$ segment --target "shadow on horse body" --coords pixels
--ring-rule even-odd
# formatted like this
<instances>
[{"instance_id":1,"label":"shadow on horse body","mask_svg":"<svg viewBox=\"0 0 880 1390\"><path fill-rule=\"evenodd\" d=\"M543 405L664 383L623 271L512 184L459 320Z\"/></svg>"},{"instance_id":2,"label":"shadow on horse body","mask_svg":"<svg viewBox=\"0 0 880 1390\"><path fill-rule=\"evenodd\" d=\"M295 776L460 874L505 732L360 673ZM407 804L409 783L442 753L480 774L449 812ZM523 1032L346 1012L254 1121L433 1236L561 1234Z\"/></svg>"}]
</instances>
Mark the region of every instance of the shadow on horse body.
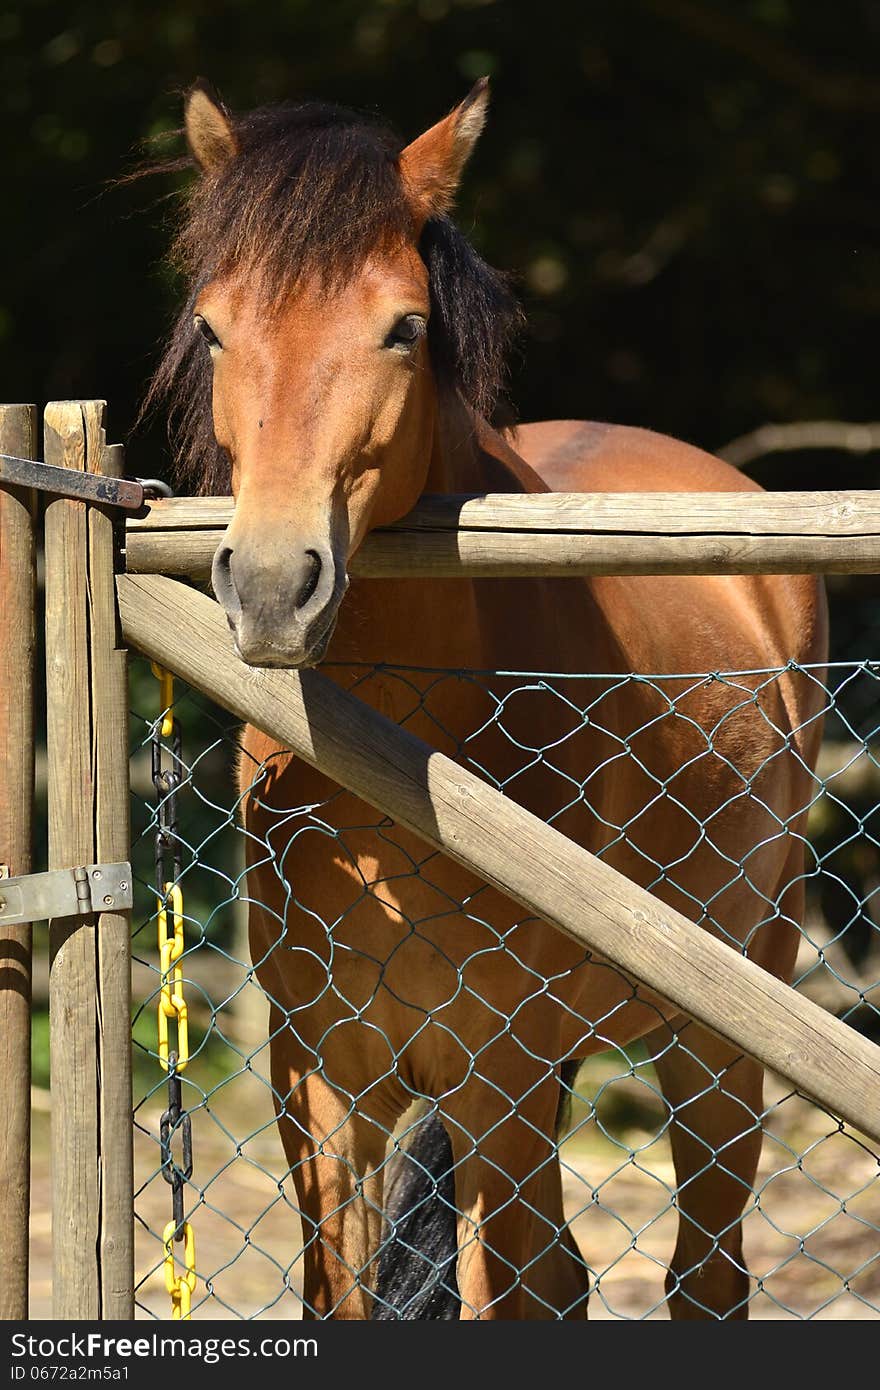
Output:
<instances>
[{"instance_id":1,"label":"shadow on horse body","mask_svg":"<svg viewBox=\"0 0 880 1390\"><path fill-rule=\"evenodd\" d=\"M570 709L549 695L510 696L511 682L488 676L486 686L506 700L502 732L479 685L415 672L398 681L388 666L622 673L754 670L825 658L825 611L818 581L785 576L383 581L347 580L348 561L371 529L404 516L423 492L755 491L755 485L702 451L643 430L572 422L526 425L507 437L485 424L518 313L504 281L479 260L446 216L459 175L483 122L487 90L482 82L452 114L403 150L384 129L331 106L279 106L234 119L204 86L190 93L185 117L190 151L202 174L191 196L178 247L194 286L153 389L170 395L185 458L204 490L234 490L235 514L214 562L213 582L245 662L298 668L327 658L327 673L452 757L463 748L521 803L681 911L739 944L778 977L791 977L802 910L803 834L822 690L787 671L773 682L666 681L677 707L647 681L609 681L602 687L601 714L572 728ZM588 1275L565 1224L555 1132L562 1071L593 1052L648 1036L673 1123L680 1228L667 1283L673 1317L746 1316L748 1279L742 1257L740 1215L759 1160L762 1068L690 1022L684 1048L671 1046L680 1020L671 1007L418 840L248 727L242 745L252 955L270 1006L271 1068L281 1134L305 1228L303 1307L309 1316L447 1316L449 1303L424 1276L425 1262L383 1224L387 1140L414 1099L430 1099L434 1119L415 1138L423 1210L443 1209L456 1234L435 1255L468 1318L585 1316ZM398 1235L427 1230L401 1204L397 1195ZM526 769L517 745L552 752ZM318 807L307 826L288 810Z\"/></svg>"}]
</instances>

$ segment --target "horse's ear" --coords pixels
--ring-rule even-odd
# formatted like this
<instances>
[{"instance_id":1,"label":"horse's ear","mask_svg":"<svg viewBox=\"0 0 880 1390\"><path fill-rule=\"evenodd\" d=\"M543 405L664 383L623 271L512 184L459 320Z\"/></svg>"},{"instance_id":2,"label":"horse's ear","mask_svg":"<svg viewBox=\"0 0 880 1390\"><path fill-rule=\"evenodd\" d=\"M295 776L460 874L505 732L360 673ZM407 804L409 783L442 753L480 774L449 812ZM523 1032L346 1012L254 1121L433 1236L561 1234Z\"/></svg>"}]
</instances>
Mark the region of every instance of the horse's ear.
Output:
<instances>
[{"instance_id":1,"label":"horse's ear","mask_svg":"<svg viewBox=\"0 0 880 1390\"><path fill-rule=\"evenodd\" d=\"M209 84L200 78L186 94L184 110L184 125L188 147L193 158L204 173L217 174L239 150L232 127L229 113Z\"/></svg>"},{"instance_id":2,"label":"horse's ear","mask_svg":"<svg viewBox=\"0 0 880 1390\"><path fill-rule=\"evenodd\" d=\"M448 211L452 204L463 168L484 126L489 97L488 77L479 80L465 99L445 118L425 132L402 151L399 160L399 168L406 189L422 219Z\"/></svg>"}]
</instances>

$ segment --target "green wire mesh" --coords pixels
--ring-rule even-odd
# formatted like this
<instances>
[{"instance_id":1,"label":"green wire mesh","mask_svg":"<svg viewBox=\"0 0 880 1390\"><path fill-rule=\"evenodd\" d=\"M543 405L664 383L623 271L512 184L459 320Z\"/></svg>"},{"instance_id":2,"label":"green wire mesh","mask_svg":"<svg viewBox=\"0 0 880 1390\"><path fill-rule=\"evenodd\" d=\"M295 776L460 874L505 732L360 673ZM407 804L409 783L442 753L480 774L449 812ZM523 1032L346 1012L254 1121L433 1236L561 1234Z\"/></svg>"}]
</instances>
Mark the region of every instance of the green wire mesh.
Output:
<instances>
[{"instance_id":1,"label":"green wire mesh","mask_svg":"<svg viewBox=\"0 0 880 1390\"><path fill-rule=\"evenodd\" d=\"M724 758L739 780L732 798L756 796L756 771L736 769L726 732L740 709L763 710L765 694L784 672L823 690L824 742L804 805L806 907L795 971L796 986L858 1030L880 1039L880 718L880 662L840 662L821 669L795 666L752 672L659 676L450 671L365 667L336 672L356 695L379 676L410 711L400 722L435 728L436 745L509 795L534 768L549 772L564 742L602 724L604 702L625 682L639 682L657 695L650 721L630 730L605 730L613 744L601 772L638 760L651 796L675 802L675 779L657 780L640 752L660 721L688 720L687 698L705 683L718 682L731 697L716 729L702 736L698 759ZM190 1012L190 1062L182 1078L183 1103L192 1116L194 1167L185 1189L186 1215L196 1231L197 1266L194 1317L301 1317L303 1248L323 1237L302 1215L278 1135L269 1065L269 1002L255 975L247 944L248 884L237 781L239 727L230 717L178 682L175 710L182 727L178 831L187 946L183 966ZM741 1134L760 1133L763 1142L757 1176L742 1196L750 1316L770 1318L880 1317L880 1171L877 1154L863 1137L768 1074L761 1112L743 1111ZM686 1129L688 1116L665 1099L655 1071L662 1055L641 1042L623 1049L612 1044L582 1064L570 1090L567 1129L555 1149L561 1166L566 1220L580 1247L588 1279L590 1318L632 1319L668 1317L666 1279L681 1203L669 1149L672 1124ZM136 880L134 999L137 1301L140 1316L166 1318L162 1233L171 1211L159 1144L159 1120L166 1103L166 1079L156 1055L155 1017L159 988L152 860L157 811L150 775L150 746L159 686L136 666L131 770ZM339 922L323 919L305 884L286 881L283 848L304 835L332 836L346 854L345 835L368 829L387 836L392 823L379 813L343 834L333 826L333 797L323 803L275 807L271 840L258 847L290 902L321 918L330 941ZM436 716L437 695L452 683L479 688L485 720L464 740L453 738ZM392 1240L401 1214L393 1208L394 1163L433 1102L413 1092L415 1107L387 1138L385 1242ZM581 781L556 767L556 806L546 817L551 824L590 800L597 768ZM536 747L522 737L524 714L534 701L553 702L559 733L551 744ZM769 808L768 834L730 861L731 882L746 878L758 851L793 828ZM689 1051L706 1094L726 1083L689 1049L687 1024L663 1046ZM487 732L509 745L504 774L496 777L481 758ZM782 895L763 895L763 914L754 932L785 915ZM609 826L604 853L632 835L633 819ZM426 845L422 856L408 855L407 875L425 875L435 855ZM479 892L447 909L480 920ZM676 864L653 863L649 887L675 877ZM714 925L713 901L693 901L693 920ZM704 1170L725 1168L725 1151L706 1148ZM279 913L277 950L297 949ZM558 981L535 977L535 996L554 991ZM582 1020L600 1041L608 1019ZM547 1220L547 1245L563 1240L563 1232ZM562 1317L573 1310L544 1306L540 1314ZM343 1094L346 1111L357 1111L359 1096ZM510 1269L511 1281L528 1281L529 1270ZM510 949L506 933L496 933L498 952ZM351 1269L352 1283L368 1279L368 1270ZM362 895L377 892L377 883L363 881Z\"/></svg>"}]
</instances>

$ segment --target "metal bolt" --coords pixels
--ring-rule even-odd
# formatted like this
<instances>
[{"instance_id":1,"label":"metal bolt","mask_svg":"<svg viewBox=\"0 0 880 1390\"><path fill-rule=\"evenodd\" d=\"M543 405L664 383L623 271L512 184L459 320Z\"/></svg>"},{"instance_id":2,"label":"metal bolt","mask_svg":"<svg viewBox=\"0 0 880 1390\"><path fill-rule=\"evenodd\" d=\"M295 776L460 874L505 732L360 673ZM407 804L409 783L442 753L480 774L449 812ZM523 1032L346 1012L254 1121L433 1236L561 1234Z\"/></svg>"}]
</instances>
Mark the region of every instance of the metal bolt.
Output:
<instances>
[{"instance_id":1,"label":"metal bolt","mask_svg":"<svg viewBox=\"0 0 880 1390\"><path fill-rule=\"evenodd\" d=\"M104 896L103 900L104 904L109 906L113 904L114 900L113 896L108 894Z\"/></svg>"},{"instance_id":2,"label":"metal bolt","mask_svg":"<svg viewBox=\"0 0 880 1390\"><path fill-rule=\"evenodd\" d=\"M127 891L128 887L127 881L120 881L119 887L122 892Z\"/></svg>"},{"instance_id":3,"label":"metal bolt","mask_svg":"<svg viewBox=\"0 0 880 1390\"><path fill-rule=\"evenodd\" d=\"M100 879L102 876L102 871L99 869L94 869L93 872L93 877L96 879Z\"/></svg>"},{"instance_id":4,"label":"metal bolt","mask_svg":"<svg viewBox=\"0 0 880 1390\"><path fill-rule=\"evenodd\" d=\"M7 906L7 902L4 898L0 898L0 911L6 910Z\"/></svg>"}]
</instances>

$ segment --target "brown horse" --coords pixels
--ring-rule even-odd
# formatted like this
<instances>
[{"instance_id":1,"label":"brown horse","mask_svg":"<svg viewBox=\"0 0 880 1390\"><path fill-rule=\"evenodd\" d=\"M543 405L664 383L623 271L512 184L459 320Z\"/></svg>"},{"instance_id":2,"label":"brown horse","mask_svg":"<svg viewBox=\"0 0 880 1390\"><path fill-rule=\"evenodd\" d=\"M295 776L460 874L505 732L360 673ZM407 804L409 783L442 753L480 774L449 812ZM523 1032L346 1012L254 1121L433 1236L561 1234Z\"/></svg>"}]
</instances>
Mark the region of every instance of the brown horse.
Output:
<instances>
[{"instance_id":1,"label":"brown horse","mask_svg":"<svg viewBox=\"0 0 880 1390\"><path fill-rule=\"evenodd\" d=\"M423 492L753 491L755 484L696 448L638 429L570 422L534 424L502 436L487 424L519 313L504 281L478 258L447 216L460 174L485 118L484 81L446 118L403 149L386 129L331 105L285 105L234 118L202 84L188 95L185 132L201 176L192 191L177 245L192 291L153 389L170 395L182 459L204 491L234 492L235 515L214 560L213 582L243 660L256 666L307 667L327 657L329 674L445 751L471 757L523 804L694 919L742 946L769 971L791 977L803 905L804 821L821 722L819 685L784 669L776 680L604 681L600 705L579 720L576 681L556 683L563 696L512 696L510 679L438 680L424 668L642 673L749 671L824 660L827 624L821 585L813 578L771 576L348 582L348 563L371 529L403 517ZM760 1155L762 1068L518 907L249 728L242 741L253 960L270 1002L271 1057L278 1121L304 1224L304 1308L310 1316L370 1317L382 1244L387 1141L413 1099L428 1100L451 1144L462 1317L584 1317L589 1278L565 1225L555 1131L563 1064L647 1036L670 1112L680 1227L666 1285L672 1317L746 1317L749 1300L740 1219ZM487 689L506 700L503 721L487 718ZM388 665L423 668L397 680Z\"/></svg>"}]
</instances>

